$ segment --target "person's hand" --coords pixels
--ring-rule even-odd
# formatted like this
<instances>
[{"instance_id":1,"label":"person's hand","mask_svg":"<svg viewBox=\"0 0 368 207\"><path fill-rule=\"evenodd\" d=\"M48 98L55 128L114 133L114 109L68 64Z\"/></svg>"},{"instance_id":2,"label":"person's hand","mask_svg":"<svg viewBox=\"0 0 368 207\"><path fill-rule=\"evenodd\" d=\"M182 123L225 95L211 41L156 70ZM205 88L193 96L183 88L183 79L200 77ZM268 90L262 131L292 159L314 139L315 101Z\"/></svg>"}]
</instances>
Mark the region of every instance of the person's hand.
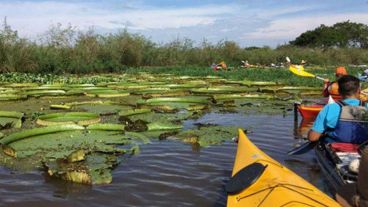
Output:
<instances>
[{"instance_id":1,"label":"person's hand","mask_svg":"<svg viewBox=\"0 0 368 207\"><path fill-rule=\"evenodd\" d=\"M328 79L324 79L324 83L326 84L330 82L330 80Z\"/></svg>"}]
</instances>

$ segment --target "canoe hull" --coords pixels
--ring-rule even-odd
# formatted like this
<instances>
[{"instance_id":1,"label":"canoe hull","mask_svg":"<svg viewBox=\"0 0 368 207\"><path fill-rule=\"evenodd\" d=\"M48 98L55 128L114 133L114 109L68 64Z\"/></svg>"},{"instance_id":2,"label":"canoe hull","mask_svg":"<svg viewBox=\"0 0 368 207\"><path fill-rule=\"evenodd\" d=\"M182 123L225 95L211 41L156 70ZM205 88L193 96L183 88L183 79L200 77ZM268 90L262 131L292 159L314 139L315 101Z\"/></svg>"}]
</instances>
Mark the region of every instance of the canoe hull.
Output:
<instances>
[{"instance_id":1,"label":"canoe hull","mask_svg":"<svg viewBox=\"0 0 368 207\"><path fill-rule=\"evenodd\" d=\"M322 110L323 106L324 105L319 105L315 104L317 105L298 105L298 110L301 116L305 119L313 119L317 117L318 113Z\"/></svg>"},{"instance_id":2,"label":"canoe hull","mask_svg":"<svg viewBox=\"0 0 368 207\"><path fill-rule=\"evenodd\" d=\"M312 185L270 157L255 146L246 136L242 130L239 130L239 142L232 175L234 176L235 174L245 167L257 162L267 167L261 176L251 185L247 188L236 194L228 196L227 207L265 207L272 206L276 207L281 206L287 207L298 206L313 206L317 207L322 206L331 206L329 207L340 206L336 202Z\"/></svg>"}]
</instances>

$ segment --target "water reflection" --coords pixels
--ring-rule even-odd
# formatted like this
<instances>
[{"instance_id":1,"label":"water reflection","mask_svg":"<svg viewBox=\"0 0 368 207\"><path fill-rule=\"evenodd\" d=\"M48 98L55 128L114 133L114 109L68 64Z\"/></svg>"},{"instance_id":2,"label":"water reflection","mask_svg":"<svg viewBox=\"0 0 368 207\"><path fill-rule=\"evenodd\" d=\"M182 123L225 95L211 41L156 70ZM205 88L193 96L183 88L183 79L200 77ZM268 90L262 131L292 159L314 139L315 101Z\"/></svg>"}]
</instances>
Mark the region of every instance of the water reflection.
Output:
<instances>
[{"instance_id":1,"label":"water reflection","mask_svg":"<svg viewBox=\"0 0 368 207\"><path fill-rule=\"evenodd\" d=\"M142 146L141 154L125 159L113 172L113 181L110 185L88 186L68 183L41 175L37 172L31 174L23 173L11 174L7 171L0 169L0 203L5 206L131 206L225 206L227 196L224 190L225 185L231 175L237 145L229 140L222 145L199 148L199 146L181 143L176 141L163 140ZM237 125L252 132L248 134L250 139L261 149L275 159L293 171L324 191L326 183L314 158L314 153L310 152L302 156L288 156L287 152L293 147L293 142L304 142L305 133L311 125L310 121L297 122L297 127L295 127L293 116L273 115L226 114L210 113L198 119L185 122L185 127L189 129L195 127L194 123L229 125Z\"/></svg>"}]
</instances>

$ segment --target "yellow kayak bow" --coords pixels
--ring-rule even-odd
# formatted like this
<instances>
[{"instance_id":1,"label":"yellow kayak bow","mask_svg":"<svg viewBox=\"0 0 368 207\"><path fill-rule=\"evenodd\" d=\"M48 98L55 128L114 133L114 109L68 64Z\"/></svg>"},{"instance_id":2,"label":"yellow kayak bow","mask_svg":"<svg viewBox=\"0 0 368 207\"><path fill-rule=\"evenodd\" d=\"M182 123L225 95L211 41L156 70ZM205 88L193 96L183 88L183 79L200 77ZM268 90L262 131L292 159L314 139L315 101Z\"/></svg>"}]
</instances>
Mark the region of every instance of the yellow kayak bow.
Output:
<instances>
[{"instance_id":1,"label":"yellow kayak bow","mask_svg":"<svg viewBox=\"0 0 368 207\"><path fill-rule=\"evenodd\" d=\"M242 130L239 130L239 138L238 147L233 170L233 176L226 187L227 192L229 183L232 183L231 188L231 194L228 194L227 207L298 207L339 207L340 205L328 196L284 166L270 157L255 146L247 137ZM233 178L239 178L240 176L244 178L238 180L244 189L234 188L238 184L233 182Z\"/></svg>"}]
</instances>

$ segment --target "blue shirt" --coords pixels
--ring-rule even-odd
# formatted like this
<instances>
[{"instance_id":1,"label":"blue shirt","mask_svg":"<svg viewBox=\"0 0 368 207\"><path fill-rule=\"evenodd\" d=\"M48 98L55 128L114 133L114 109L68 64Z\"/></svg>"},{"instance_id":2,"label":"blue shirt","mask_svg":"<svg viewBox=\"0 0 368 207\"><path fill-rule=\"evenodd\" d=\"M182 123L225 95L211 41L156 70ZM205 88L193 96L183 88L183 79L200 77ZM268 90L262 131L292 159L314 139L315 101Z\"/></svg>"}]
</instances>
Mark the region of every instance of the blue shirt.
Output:
<instances>
[{"instance_id":1,"label":"blue shirt","mask_svg":"<svg viewBox=\"0 0 368 207\"><path fill-rule=\"evenodd\" d=\"M341 108L337 103L332 103L334 104L327 104L319 113L313 125L312 130L319 133L323 133L328 129L334 129L336 126L339 119ZM360 100L356 99L345 99L342 101L348 105L355 106L359 106L360 102Z\"/></svg>"}]
</instances>

